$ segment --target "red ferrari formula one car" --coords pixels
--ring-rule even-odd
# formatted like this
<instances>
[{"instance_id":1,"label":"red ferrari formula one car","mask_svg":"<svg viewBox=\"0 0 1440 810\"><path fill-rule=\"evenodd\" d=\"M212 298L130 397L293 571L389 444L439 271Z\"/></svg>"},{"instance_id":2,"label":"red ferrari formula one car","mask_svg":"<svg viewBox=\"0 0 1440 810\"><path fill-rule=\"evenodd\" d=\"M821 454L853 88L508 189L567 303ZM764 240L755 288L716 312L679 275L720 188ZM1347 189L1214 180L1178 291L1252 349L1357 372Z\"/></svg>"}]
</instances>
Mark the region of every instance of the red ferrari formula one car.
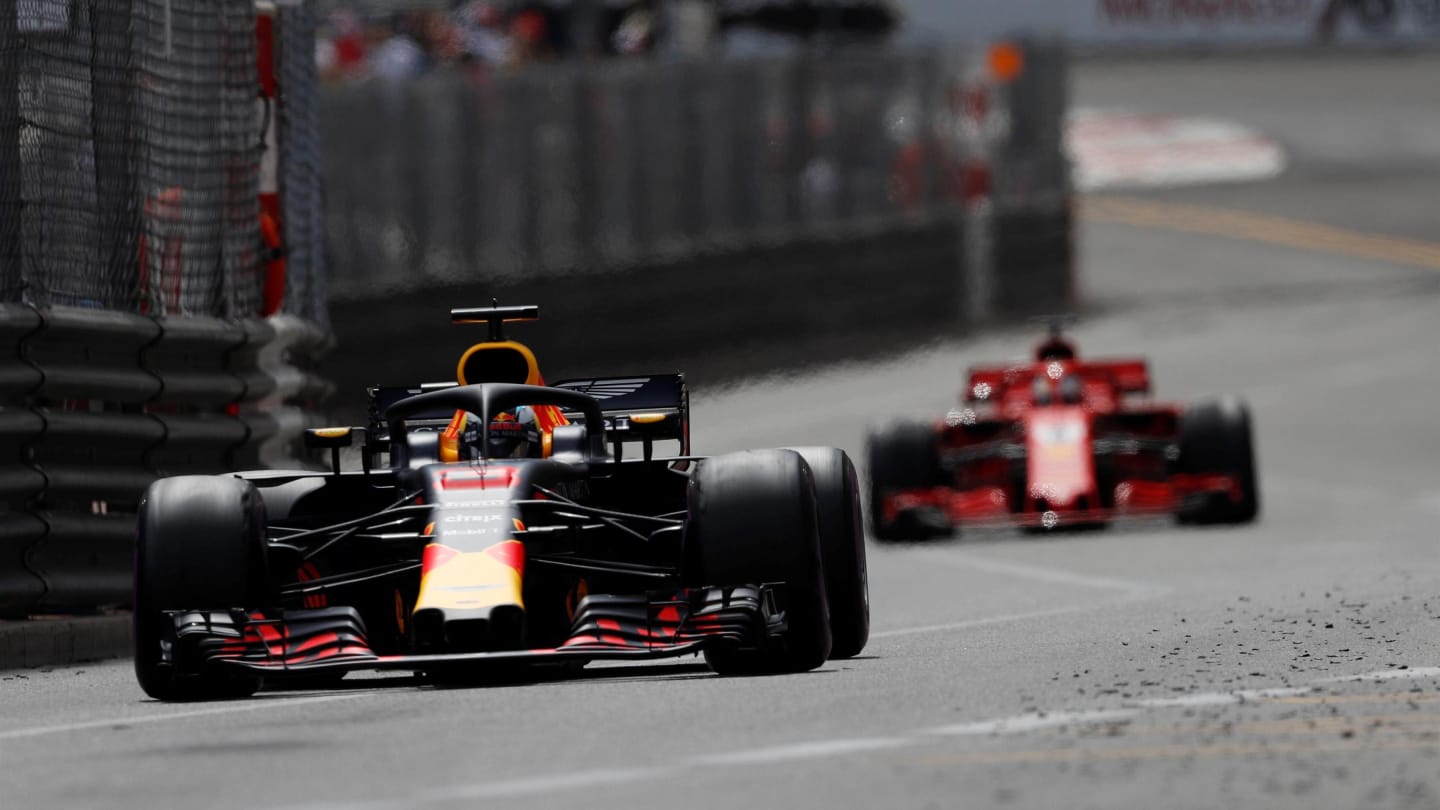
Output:
<instances>
[{"instance_id":1,"label":"red ferrari formula one car","mask_svg":"<svg viewBox=\"0 0 1440 810\"><path fill-rule=\"evenodd\" d=\"M308 443L332 451L331 471L268 471L162 479L151 486L140 510L134 585L134 657L139 683L148 694L164 701L249 695L264 682L298 686L325 685L353 670L403 670L452 683L520 665L563 669L599 659L631 660L699 653L721 674L804 671L860 652L868 639L869 612L859 491L853 464L835 447L757 450L703 458L690 455L688 394L682 375L580 379L545 386L530 348L502 337L502 323L538 317L536 306L452 310L453 321L490 324L490 339L464 353L453 382L371 389L370 425L309 431ZM341 470L340 453L358 435L363 440L361 469Z\"/></svg>"},{"instance_id":2,"label":"red ferrari formula one car","mask_svg":"<svg viewBox=\"0 0 1440 810\"><path fill-rule=\"evenodd\" d=\"M1232 397L1183 406L1149 399L1150 377L1144 359L1082 359L1055 324L1048 338L1038 346L1032 363L971 368L961 404L936 423L897 422L871 432L868 441L871 522L874 535L881 540L919 539L948 535L965 526L1016 526L1039 529L1105 525L1117 517L1170 514L1181 523L1239 524L1253 521L1259 513L1259 498L1248 408Z\"/></svg>"}]
</instances>

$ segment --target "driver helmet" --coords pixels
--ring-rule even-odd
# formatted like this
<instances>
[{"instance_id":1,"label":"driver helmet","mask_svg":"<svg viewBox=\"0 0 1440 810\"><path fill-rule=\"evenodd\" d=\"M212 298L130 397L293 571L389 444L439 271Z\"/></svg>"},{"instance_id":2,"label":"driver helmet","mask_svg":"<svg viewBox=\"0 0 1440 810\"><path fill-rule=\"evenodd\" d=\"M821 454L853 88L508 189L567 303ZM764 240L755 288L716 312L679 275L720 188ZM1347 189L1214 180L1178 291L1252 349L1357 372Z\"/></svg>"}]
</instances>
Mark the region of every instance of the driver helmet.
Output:
<instances>
[{"instance_id":1,"label":"driver helmet","mask_svg":"<svg viewBox=\"0 0 1440 810\"><path fill-rule=\"evenodd\" d=\"M1036 360L1042 362L1053 360L1073 360L1076 356L1076 351L1073 344L1058 335L1054 335L1042 342L1036 349Z\"/></svg>"},{"instance_id":2,"label":"driver helmet","mask_svg":"<svg viewBox=\"0 0 1440 810\"><path fill-rule=\"evenodd\" d=\"M504 411L493 415L483 440L478 426L465 430L464 444L471 449L472 457L490 459L527 458L539 456L541 444L532 409L523 406L513 411Z\"/></svg>"}]
</instances>

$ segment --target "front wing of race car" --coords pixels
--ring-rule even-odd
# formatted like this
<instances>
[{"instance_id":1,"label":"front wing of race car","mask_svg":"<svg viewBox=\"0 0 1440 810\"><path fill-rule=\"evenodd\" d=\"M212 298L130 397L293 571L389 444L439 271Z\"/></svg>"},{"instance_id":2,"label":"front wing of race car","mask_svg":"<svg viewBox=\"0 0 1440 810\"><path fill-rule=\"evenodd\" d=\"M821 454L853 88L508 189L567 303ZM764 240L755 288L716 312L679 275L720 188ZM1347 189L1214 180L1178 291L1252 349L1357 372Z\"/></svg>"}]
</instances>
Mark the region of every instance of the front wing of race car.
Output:
<instances>
[{"instance_id":1,"label":"front wing of race car","mask_svg":"<svg viewBox=\"0 0 1440 810\"><path fill-rule=\"evenodd\" d=\"M970 528L1051 528L1106 523L1119 519L1170 516L1180 512L1188 500L1213 495L1224 495L1236 500L1242 497L1239 480L1232 476L1176 474L1163 481L1134 480L1121 482L1113 489L1113 507L1050 507L1038 509L1018 508L1004 487L985 486L968 489L933 487L886 493L880 506L888 522L895 522L906 515L932 514L948 525Z\"/></svg>"},{"instance_id":2,"label":"front wing of race car","mask_svg":"<svg viewBox=\"0 0 1440 810\"><path fill-rule=\"evenodd\" d=\"M360 612L348 606L260 613L243 611L171 611L175 633L170 644L172 666L186 669L220 666L243 668L263 675L294 675L367 670L427 671L446 667L508 663L553 663L667 658L697 652L712 643L755 645L785 630L785 613L777 610L770 586L693 589L664 599L642 595L589 595L578 603L569 637L558 646L534 649L463 652L448 651L411 654L380 654L370 647Z\"/></svg>"}]
</instances>

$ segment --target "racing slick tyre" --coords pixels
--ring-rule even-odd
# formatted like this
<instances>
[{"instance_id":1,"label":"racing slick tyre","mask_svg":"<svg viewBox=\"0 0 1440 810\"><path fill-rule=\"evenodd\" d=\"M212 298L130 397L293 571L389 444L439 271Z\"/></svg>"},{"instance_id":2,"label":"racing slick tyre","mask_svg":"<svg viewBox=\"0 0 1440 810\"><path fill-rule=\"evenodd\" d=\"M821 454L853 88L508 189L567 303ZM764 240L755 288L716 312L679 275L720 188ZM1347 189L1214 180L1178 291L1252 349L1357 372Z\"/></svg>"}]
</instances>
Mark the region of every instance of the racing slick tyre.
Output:
<instances>
[{"instance_id":1,"label":"racing slick tyre","mask_svg":"<svg viewBox=\"0 0 1440 810\"><path fill-rule=\"evenodd\" d=\"M866 554L856 470L845 451L829 447L790 448L800 454L811 470L817 505L819 535L833 642L830 659L849 658L859 654L867 644L870 624Z\"/></svg>"},{"instance_id":2,"label":"racing slick tyre","mask_svg":"<svg viewBox=\"0 0 1440 810\"><path fill-rule=\"evenodd\" d=\"M699 460L688 484L685 539L688 581L719 587L781 582L785 629L758 648L715 644L704 650L707 662L720 676L808 671L822 665L830 656L832 641L812 476L800 455L789 450L754 450Z\"/></svg>"},{"instance_id":3,"label":"racing slick tyre","mask_svg":"<svg viewBox=\"0 0 1440 810\"><path fill-rule=\"evenodd\" d=\"M955 530L946 517L938 515L901 514L894 521L887 521L883 513L883 497L887 491L942 486L946 481L940 466L934 427L927 422L894 422L872 429L867 438L867 467L870 479L869 494L869 510L872 531L877 540L888 541L921 540L952 535Z\"/></svg>"},{"instance_id":4,"label":"racing slick tyre","mask_svg":"<svg viewBox=\"0 0 1440 810\"><path fill-rule=\"evenodd\" d=\"M1259 496L1248 407L1239 399L1228 397L1219 400L1200 403L1186 408L1181 417L1179 453L1175 469L1184 474L1233 476L1237 484L1236 496L1225 493L1203 495L1187 500L1177 513L1177 521L1183 524L1242 524L1254 521L1259 512Z\"/></svg>"},{"instance_id":5,"label":"racing slick tyre","mask_svg":"<svg viewBox=\"0 0 1440 810\"><path fill-rule=\"evenodd\" d=\"M141 687L149 696L161 700L206 700L250 696L261 686L261 679L253 674L198 667L186 672L183 663L162 660L164 610L224 610L257 606L263 599L263 583L266 575L265 512L261 496L249 482L227 476L181 476L158 480L150 486L139 508L133 605L135 671Z\"/></svg>"}]
</instances>

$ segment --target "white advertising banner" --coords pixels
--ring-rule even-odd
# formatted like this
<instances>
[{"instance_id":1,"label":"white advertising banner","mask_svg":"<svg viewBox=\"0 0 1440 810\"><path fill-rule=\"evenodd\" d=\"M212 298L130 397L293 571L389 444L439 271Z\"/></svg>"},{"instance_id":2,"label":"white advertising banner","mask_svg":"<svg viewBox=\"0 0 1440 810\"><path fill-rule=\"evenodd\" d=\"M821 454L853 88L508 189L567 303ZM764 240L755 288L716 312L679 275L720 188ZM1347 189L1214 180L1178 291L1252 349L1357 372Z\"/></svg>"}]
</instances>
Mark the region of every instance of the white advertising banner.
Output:
<instances>
[{"instance_id":1,"label":"white advertising banner","mask_svg":"<svg viewBox=\"0 0 1440 810\"><path fill-rule=\"evenodd\" d=\"M1097 43L1214 44L1315 44L1327 43L1386 44L1420 40L1440 36L1440 0L1095 0L1074 4L1090 6L1091 14L1086 26L1075 32L1079 38Z\"/></svg>"},{"instance_id":2,"label":"white advertising banner","mask_svg":"<svg viewBox=\"0 0 1440 810\"><path fill-rule=\"evenodd\" d=\"M1440 0L905 0L907 39L992 39L1021 32L1061 33L1078 46L1159 47L1175 46L1206 47L1283 45L1287 46L1326 45L1384 46L1440 42Z\"/></svg>"}]
</instances>

